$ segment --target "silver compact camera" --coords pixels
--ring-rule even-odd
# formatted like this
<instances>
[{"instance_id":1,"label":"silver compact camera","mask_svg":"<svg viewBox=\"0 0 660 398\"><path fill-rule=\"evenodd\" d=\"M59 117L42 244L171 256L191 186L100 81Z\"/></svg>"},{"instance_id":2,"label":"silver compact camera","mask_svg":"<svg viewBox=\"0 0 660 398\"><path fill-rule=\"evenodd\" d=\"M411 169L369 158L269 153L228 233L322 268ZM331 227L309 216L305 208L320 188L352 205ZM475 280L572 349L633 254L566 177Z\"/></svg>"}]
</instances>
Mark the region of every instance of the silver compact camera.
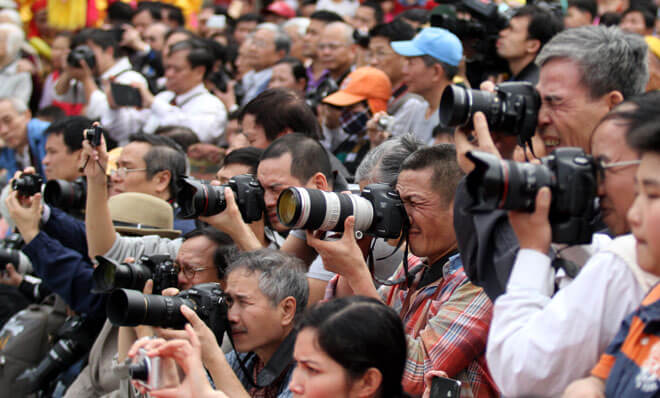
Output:
<instances>
[{"instance_id":1,"label":"silver compact camera","mask_svg":"<svg viewBox=\"0 0 660 398\"><path fill-rule=\"evenodd\" d=\"M378 127L381 131L389 131L392 126L394 122L394 116L387 115L383 115L378 118L378 119L377 123Z\"/></svg>"},{"instance_id":2,"label":"silver compact camera","mask_svg":"<svg viewBox=\"0 0 660 398\"><path fill-rule=\"evenodd\" d=\"M168 358L164 359L157 357L149 357L144 349L140 349L134 361L129 367L129 371L130 377L148 390L155 390L165 388L173 387L179 384L180 380L180 369L173 360Z\"/></svg>"}]
</instances>

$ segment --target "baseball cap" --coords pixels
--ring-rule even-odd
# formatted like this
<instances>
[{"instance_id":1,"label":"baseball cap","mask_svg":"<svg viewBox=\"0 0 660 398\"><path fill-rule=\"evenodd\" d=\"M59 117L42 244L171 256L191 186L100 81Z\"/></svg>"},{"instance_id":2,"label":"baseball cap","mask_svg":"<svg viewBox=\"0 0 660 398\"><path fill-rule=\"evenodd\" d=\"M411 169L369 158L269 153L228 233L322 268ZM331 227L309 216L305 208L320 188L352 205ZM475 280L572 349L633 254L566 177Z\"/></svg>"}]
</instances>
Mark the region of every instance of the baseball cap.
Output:
<instances>
[{"instance_id":1,"label":"baseball cap","mask_svg":"<svg viewBox=\"0 0 660 398\"><path fill-rule=\"evenodd\" d=\"M288 18L292 18L296 16L295 11L284 1L275 1L268 6L266 10L272 13L282 17Z\"/></svg>"},{"instance_id":2,"label":"baseball cap","mask_svg":"<svg viewBox=\"0 0 660 398\"><path fill-rule=\"evenodd\" d=\"M391 82L386 74L377 68L367 66L359 68L350 73L343 81L339 90L323 99L322 102L341 107L348 106L367 100L372 113L375 113L386 110L388 101L392 94Z\"/></svg>"},{"instance_id":3,"label":"baseball cap","mask_svg":"<svg viewBox=\"0 0 660 398\"><path fill-rule=\"evenodd\" d=\"M391 43L392 50L401 55L410 57L415 56L429 55L439 61L457 67L462 57L463 49L460 40L452 33L447 30L441 28L429 27L421 30L412 40L406 41L396 41Z\"/></svg>"}]
</instances>

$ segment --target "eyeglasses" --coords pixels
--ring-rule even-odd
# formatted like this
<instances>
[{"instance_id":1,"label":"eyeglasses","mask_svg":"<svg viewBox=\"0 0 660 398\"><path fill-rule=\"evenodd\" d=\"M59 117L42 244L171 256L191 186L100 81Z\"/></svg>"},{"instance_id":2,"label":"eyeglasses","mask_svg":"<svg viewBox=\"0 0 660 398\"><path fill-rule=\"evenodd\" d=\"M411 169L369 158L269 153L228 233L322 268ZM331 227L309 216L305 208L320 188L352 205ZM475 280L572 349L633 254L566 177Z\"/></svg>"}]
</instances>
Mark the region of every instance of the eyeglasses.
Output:
<instances>
[{"instance_id":1,"label":"eyeglasses","mask_svg":"<svg viewBox=\"0 0 660 398\"><path fill-rule=\"evenodd\" d=\"M181 265L177 263L176 266L179 271L183 272L184 276L189 280L192 280L197 272L200 272L205 270L209 268L210 267L195 267L185 266L181 267Z\"/></svg>"},{"instance_id":2,"label":"eyeglasses","mask_svg":"<svg viewBox=\"0 0 660 398\"><path fill-rule=\"evenodd\" d=\"M615 168L621 168L639 165L641 162L641 160L633 160L617 162L608 162L601 157L596 159L599 171L599 175L602 181L605 179L605 171Z\"/></svg>"},{"instance_id":3,"label":"eyeglasses","mask_svg":"<svg viewBox=\"0 0 660 398\"><path fill-rule=\"evenodd\" d=\"M115 174L120 178L125 178L128 173L134 172L147 171L147 168L140 168L130 169L125 167L121 167L111 171L111 176L114 176Z\"/></svg>"}]
</instances>

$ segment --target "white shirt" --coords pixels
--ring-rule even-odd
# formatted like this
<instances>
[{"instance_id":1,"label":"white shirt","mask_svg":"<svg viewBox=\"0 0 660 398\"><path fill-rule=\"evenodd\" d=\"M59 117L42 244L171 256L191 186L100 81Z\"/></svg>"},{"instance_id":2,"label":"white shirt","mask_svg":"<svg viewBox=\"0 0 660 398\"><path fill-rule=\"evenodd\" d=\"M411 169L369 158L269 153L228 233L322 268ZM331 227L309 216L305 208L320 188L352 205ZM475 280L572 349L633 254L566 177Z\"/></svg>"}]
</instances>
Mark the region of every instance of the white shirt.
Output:
<instances>
[{"instance_id":1,"label":"white shirt","mask_svg":"<svg viewBox=\"0 0 660 398\"><path fill-rule=\"evenodd\" d=\"M553 296L555 276L549 257L536 251L523 249L518 253L505 293L495 300L493 317L488 338L486 358L492 375L503 396L509 397L524 396L559 396L571 381L587 376L617 332L624 317L638 307L646 291L637 281L631 270L622 258L607 250L601 250L591 257L572 282Z\"/></svg>"},{"instance_id":2,"label":"white shirt","mask_svg":"<svg viewBox=\"0 0 660 398\"><path fill-rule=\"evenodd\" d=\"M114 110L110 108L106 95L101 89L97 89L92 93L84 115L92 119L98 119L112 138L122 145L127 144L129 135L138 131L135 120L139 112L136 108L122 107ZM147 82L143 75L133 70L130 62L127 57L123 57L101 75L101 81L111 81L119 84L130 85L135 83L147 85Z\"/></svg>"},{"instance_id":3,"label":"white shirt","mask_svg":"<svg viewBox=\"0 0 660 398\"><path fill-rule=\"evenodd\" d=\"M320 0L317 2L316 9L317 11L326 10L334 12L345 17L346 16L353 17L356 11L359 6L359 2L350 0L344 0L337 2L330 0Z\"/></svg>"}]
</instances>

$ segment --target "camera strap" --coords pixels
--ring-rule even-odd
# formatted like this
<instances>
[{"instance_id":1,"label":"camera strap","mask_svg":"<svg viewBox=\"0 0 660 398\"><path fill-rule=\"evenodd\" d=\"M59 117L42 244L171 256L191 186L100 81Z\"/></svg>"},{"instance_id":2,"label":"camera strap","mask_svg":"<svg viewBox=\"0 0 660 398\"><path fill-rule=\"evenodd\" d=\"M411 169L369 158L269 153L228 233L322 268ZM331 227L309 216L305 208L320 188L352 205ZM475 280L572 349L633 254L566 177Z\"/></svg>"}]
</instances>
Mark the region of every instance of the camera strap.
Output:
<instances>
[{"instance_id":1,"label":"camera strap","mask_svg":"<svg viewBox=\"0 0 660 398\"><path fill-rule=\"evenodd\" d=\"M409 222L405 222L402 229L402 233L397 245L393 252L387 256L377 259L378 260L383 260L393 255L396 251L400 249L401 245L405 242L403 261L404 277L391 280L381 280L375 276L375 268L373 251L375 246L375 239L373 240L369 251L367 260L368 266L374 280L382 285L391 286L406 283L407 287L410 288L414 280L416 274L420 272L423 269L424 265L418 265L409 270L408 259L409 250L408 241Z\"/></svg>"}]
</instances>

